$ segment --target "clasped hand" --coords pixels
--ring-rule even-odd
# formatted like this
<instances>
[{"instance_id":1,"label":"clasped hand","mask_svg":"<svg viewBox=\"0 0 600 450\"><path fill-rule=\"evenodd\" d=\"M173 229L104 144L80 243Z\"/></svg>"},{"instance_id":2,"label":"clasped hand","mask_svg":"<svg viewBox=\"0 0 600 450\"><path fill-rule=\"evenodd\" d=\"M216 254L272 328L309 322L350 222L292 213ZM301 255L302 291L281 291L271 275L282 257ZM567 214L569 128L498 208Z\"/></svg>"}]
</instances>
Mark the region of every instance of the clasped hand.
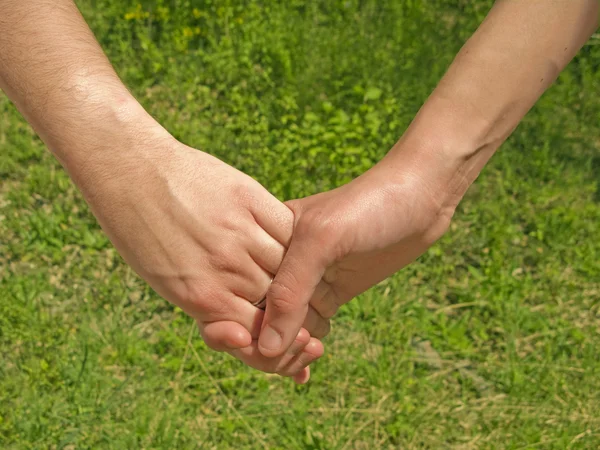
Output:
<instances>
[{"instance_id":1,"label":"clasped hand","mask_svg":"<svg viewBox=\"0 0 600 450\"><path fill-rule=\"evenodd\" d=\"M427 213L436 210L435 200L419 177L394 174L382 163L347 185L331 191L283 204L252 178L209 155L186 146L169 136L163 136L156 150L131 156L137 170L129 170L126 162L103 181L101 190L83 183L82 190L102 227L125 260L163 297L179 307L196 320L205 343L214 350L227 352L254 368L294 378L300 384L309 379L309 364L320 357L324 350L320 340L330 332L329 320L343 304L415 259L445 230L449 217ZM251 305L267 295L266 312Z\"/></svg>"}]
</instances>

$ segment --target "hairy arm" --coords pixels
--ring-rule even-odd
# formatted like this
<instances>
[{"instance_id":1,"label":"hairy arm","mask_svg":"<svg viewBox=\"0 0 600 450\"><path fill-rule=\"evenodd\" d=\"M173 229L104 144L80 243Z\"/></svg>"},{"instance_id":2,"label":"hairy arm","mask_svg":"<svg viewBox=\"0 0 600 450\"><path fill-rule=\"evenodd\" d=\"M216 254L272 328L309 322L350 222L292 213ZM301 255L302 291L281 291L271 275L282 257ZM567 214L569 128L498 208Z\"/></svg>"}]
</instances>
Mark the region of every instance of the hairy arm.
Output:
<instances>
[{"instance_id":1,"label":"hairy arm","mask_svg":"<svg viewBox=\"0 0 600 450\"><path fill-rule=\"evenodd\" d=\"M118 149L110 145L117 139L122 140L128 134L132 140L145 131L161 134L166 133L139 105L121 82L73 2L69 0L0 0L0 87L15 104L71 175L78 179L86 161L99 152L107 157Z\"/></svg>"},{"instance_id":2,"label":"hairy arm","mask_svg":"<svg viewBox=\"0 0 600 450\"><path fill-rule=\"evenodd\" d=\"M408 264L420 255L445 232L458 203L488 160L598 26L599 0L498 0L485 20L464 46L443 78L404 135L380 163L352 182L335 190L287 203L295 214L294 234L288 251L269 292L266 314L259 342L260 352L269 356L281 354L291 342L310 303L325 317L331 317L338 307Z\"/></svg>"},{"instance_id":3,"label":"hairy arm","mask_svg":"<svg viewBox=\"0 0 600 450\"><path fill-rule=\"evenodd\" d=\"M62 164L83 194L102 227L122 256L160 295L180 307L196 320L208 345L215 349L227 351L253 367L294 377L299 383L308 379L307 365L322 354L322 344L303 330L297 334L291 350L283 358L266 359L255 350L263 312L251 305L263 297L281 261L291 233L292 213L254 180L207 154L190 148L177 141L145 111L122 84L72 0L0 0L0 85ZM328 323L314 312L306 325L314 337L328 333Z\"/></svg>"}]
</instances>

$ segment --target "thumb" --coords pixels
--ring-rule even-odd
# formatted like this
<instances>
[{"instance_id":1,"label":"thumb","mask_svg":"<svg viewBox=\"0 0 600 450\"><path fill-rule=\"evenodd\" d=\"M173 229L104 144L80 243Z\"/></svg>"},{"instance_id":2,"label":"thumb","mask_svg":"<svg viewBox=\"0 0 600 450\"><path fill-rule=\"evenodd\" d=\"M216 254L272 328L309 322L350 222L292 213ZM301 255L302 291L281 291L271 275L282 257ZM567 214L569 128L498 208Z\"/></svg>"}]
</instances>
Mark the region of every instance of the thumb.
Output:
<instances>
[{"instance_id":1,"label":"thumb","mask_svg":"<svg viewBox=\"0 0 600 450\"><path fill-rule=\"evenodd\" d=\"M259 350L265 357L274 357L282 355L294 341L308 313L309 302L326 269L326 261L320 253L318 246L309 239L304 239L294 236L287 252L273 281L267 294L267 302L264 320L258 343Z\"/></svg>"}]
</instances>

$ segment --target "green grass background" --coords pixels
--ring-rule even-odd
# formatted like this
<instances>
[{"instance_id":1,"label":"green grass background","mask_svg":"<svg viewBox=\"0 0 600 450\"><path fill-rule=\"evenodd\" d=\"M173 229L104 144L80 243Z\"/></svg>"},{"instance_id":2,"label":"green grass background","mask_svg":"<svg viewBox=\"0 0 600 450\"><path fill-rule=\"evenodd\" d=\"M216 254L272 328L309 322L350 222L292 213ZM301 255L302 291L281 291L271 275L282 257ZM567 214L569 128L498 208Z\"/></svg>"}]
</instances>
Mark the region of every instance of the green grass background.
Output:
<instances>
[{"instance_id":1,"label":"green grass background","mask_svg":"<svg viewBox=\"0 0 600 450\"><path fill-rule=\"evenodd\" d=\"M210 351L199 338L190 319L159 298L121 261L64 172L6 98L0 96L0 447L8 449L175 449L180 448L367 449L382 448L531 449L600 448L600 41L596 36L588 43L489 164L461 204L448 234L417 262L344 307L334 320L324 357L313 366L313 380L305 387L248 369L230 357ZM281 199L303 196L344 184L379 160L403 132L456 53L488 11L492 1L292 0L169 0L134 2L130 0L79 0L79 6L121 76L144 106L181 141L209 152L258 179Z\"/></svg>"}]
</instances>

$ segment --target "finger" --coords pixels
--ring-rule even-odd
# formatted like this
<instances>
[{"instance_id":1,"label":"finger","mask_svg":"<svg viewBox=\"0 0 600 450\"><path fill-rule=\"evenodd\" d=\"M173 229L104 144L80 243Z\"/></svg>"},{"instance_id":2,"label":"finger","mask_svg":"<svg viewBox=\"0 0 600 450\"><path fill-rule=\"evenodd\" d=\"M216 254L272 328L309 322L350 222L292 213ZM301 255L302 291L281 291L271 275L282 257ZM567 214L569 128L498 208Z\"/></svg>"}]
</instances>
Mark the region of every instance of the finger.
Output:
<instances>
[{"instance_id":1,"label":"finger","mask_svg":"<svg viewBox=\"0 0 600 450\"><path fill-rule=\"evenodd\" d=\"M310 334L310 336L314 337L318 339L322 339L328 335L330 331L330 323L329 319L324 318L311 306L309 306L307 315L302 325Z\"/></svg>"},{"instance_id":2,"label":"finger","mask_svg":"<svg viewBox=\"0 0 600 450\"><path fill-rule=\"evenodd\" d=\"M251 344L247 342L246 333L250 335L251 340L258 340L260 335L262 323L266 312L254 306L246 299L239 297L235 297L226 307L227 312L223 312L217 316L213 315L213 321L197 321L202 337L210 348L221 351L231 348L241 348ZM329 319L324 319L314 308L310 307L302 325L303 329L307 331L309 336L321 339L330 334L331 326ZM246 344L240 346L238 343Z\"/></svg>"},{"instance_id":3,"label":"finger","mask_svg":"<svg viewBox=\"0 0 600 450\"><path fill-rule=\"evenodd\" d=\"M305 384L309 381L311 372L310 370L310 366L307 366L300 372L292 377L295 383L301 385Z\"/></svg>"},{"instance_id":4,"label":"finger","mask_svg":"<svg viewBox=\"0 0 600 450\"><path fill-rule=\"evenodd\" d=\"M280 266L287 248L283 245L260 226L256 226L251 235L249 243L247 244L249 254L256 264L269 274L276 274ZM271 275L269 282L272 277Z\"/></svg>"},{"instance_id":5,"label":"finger","mask_svg":"<svg viewBox=\"0 0 600 450\"><path fill-rule=\"evenodd\" d=\"M198 327L203 340L211 348L219 352L247 347L252 344L252 336L248 330L238 323L224 320L219 322L205 323L198 323Z\"/></svg>"},{"instance_id":6,"label":"finger","mask_svg":"<svg viewBox=\"0 0 600 450\"><path fill-rule=\"evenodd\" d=\"M302 374L305 368L323 355L324 351L322 343L316 339L313 338L306 346L303 351L290 361L287 366L279 371L278 374L289 377L295 377Z\"/></svg>"},{"instance_id":7,"label":"finger","mask_svg":"<svg viewBox=\"0 0 600 450\"><path fill-rule=\"evenodd\" d=\"M296 338L290 347L284 355L278 358L274 358L279 361L277 361L272 369L273 372L277 372L285 367L299 354L300 354L309 343L311 339L310 335L306 329L302 328L299 332Z\"/></svg>"},{"instance_id":8,"label":"finger","mask_svg":"<svg viewBox=\"0 0 600 450\"><path fill-rule=\"evenodd\" d=\"M330 285L323 280L321 280L314 292L310 300L309 304L320 316L326 319L332 318L337 312L340 306L337 296L335 292Z\"/></svg>"},{"instance_id":9,"label":"finger","mask_svg":"<svg viewBox=\"0 0 600 450\"><path fill-rule=\"evenodd\" d=\"M264 316L264 311L252 305L247 299L231 294L230 296L223 300L217 305L211 308L211 312L207 314L204 312L197 320L201 330L205 329L210 324L223 322L228 323L236 323L249 332L253 340L258 338ZM209 339L214 335L211 333L218 333L218 336L222 336L226 333L221 330L227 327L215 326L209 328L210 332ZM234 330L238 330L237 326Z\"/></svg>"},{"instance_id":10,"label":"finger","mask_svg":"<svg viewBox=\"0 0 600 450\"><path fill-rule=\"evenodd\" d=\"M287 248L291 240L294 224L294 214L289 208L270 194L269 194L257 200L250 210L257 224L282 245Z\"/></svg>"},{"instance_id":11,"label":"finger","mask_svg":"<svg viewBox=\"0 0 600 450\"><path fill-rule=\"evenodd\" d=\"M203 338L209 347L218 351L223 351L228 349L241 348L249 346L252 340L256 340L259 338L261 325L265 312L249 304L246 300L240 298L236 300L241 303L236 306L237 311L233 314L230 314L230 318L234 317L241 321L241 323L226 319L213 322L198 322L199 329ZM326 337L330 332L331 328L330 321L324 318L311 307L310 308L302 326L308 333L308 335L319 339ZM244 309L240 314L239 308ZM246 302L242 306L241 302ZM245 313L245 317L240 317ZM250 340L246 337L250 335Z\"/></svg>"},{"instance_id":12,"label":"finger","mask_svg":"<svg viewBox=\"0 0 600 450\"><path fill-rule=\"evenodd\" d=\"M254 259L250 254L241 254L237 256L239 268L236 273L235 271L227 272L222 271L218 275L222 283L226 283L235 294L253 304L264 298L271 283L272 279L272 274L264 270Z\"/></svg>"},{"instance_id":13,"label":"finger","mask_svg":"<svg viewBox=\"0 0 600 450\"><path fill-rule=\"evenodd\" d=\"M268 358L262 355L258 349L257 341L253 341L251 345L244 348L232 350L228 350L228 353L235 357L247 365L261 371L269 373L275 373L279 370L285 367L300 354L303 352L305 347L310 343L312 339L306 330L301 329L293 343L285 354L274 358Z\"/></svg>"},{"instance_id":14,"label":"finger","mask_svg":"<svg viewBox=\"0 0 600 450\"><path fill-rule=\"evenodd\" d=\"M326 265L324 259L318 255L320 249L301 240L294 238L267 294L267 303L265 316L259 340L259 348L262 354L268 357L275 357L284 353L291 344L305 319L308 312L308 303L324 272Z\"/></svg>"},{"instance_id":15,"label":"finger","mask_svg":"<svg viewBox=\"0 0 600 450\"><path fill-rule=\"evenodd\" d=\"M254 267L250 269L253 272L252 279L256 280L256 286L249 286L247 281L244 288L239 290L238 293L242 298L246 298L253 305L260 301L266 296L272 280L271 276L262 269L258 267ZM321 339L329 334L330 328L329 318L325 318L310 305L306 317L301 325L308 330L311 336ZM328 298L322 300L321 304L325 307L328 306L332 309L337 309ZM258 335L256 335L252 332L253 339L258 339ZM318 286L328 286L323 281Z\"/></svg>"}]
</instances>

